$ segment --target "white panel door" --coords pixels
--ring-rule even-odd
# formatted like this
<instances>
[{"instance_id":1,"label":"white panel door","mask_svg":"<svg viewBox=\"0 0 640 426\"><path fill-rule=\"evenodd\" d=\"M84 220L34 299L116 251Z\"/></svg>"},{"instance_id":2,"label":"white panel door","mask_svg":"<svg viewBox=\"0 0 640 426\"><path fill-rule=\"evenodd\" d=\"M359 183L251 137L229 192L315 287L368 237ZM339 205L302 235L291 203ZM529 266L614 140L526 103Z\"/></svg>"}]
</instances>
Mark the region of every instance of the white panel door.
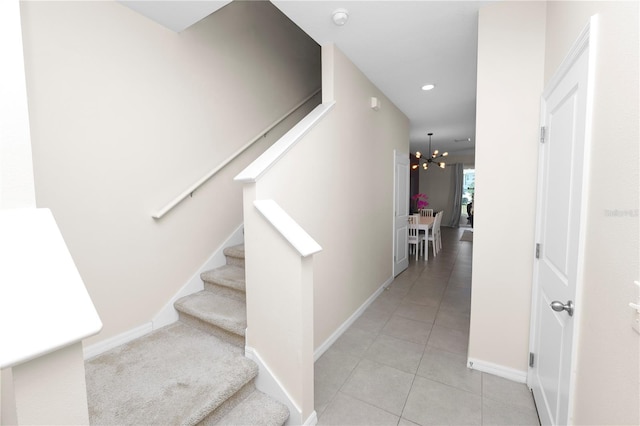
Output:
<instances>
[{"instance_id":1,"label":"white panel door","mask_svg":"<svg viewBox=\"0 0 640 426\"><path fill-rule=\"evenodd\" d=\"M394 152L395 157L394 178L394 262L393 272L394 278L408 267L408 240L407 242L408 230L409 198L409 171L410 163L408 154Z\"/></svg>"},{"instance_id":2,"label":"white panel door","mask_svg":"<svg viewBox=\"0 0 640 426\"><path fill-rule=\"evenodd\" d=\"M587 131L589 51L587 38L578 49L574 49L571 59L543 94L542 105L544 133L544 141L541 147L538 192L537 227L538 259L534 267L534 283L532 318L531 349L533 361L529 371L529 383L533 391L542 425L568 424L569 413L575 318L581 307L576 301L576 289L580 282L581 246L583 223L583 193L584 163Z\"/></svg>"}]
</instances>

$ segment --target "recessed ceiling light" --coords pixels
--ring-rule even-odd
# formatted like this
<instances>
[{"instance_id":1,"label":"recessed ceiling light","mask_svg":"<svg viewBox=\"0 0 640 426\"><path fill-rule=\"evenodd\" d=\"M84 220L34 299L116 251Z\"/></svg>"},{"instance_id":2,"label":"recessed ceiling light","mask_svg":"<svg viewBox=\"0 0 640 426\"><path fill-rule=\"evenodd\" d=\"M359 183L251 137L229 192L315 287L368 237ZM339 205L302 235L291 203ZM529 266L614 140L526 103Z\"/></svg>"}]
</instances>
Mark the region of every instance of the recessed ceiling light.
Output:
<instances>
[{"instance_id":1,"label":"recessed ceiling light","mask_svg":"<svg viewBox=\"0 0 640 426\"><path fill-rule=\"evenodd\" d=\"M435 88L435 85L431 84L427 84L421 87L422 90L427 91L431 90Z\"/></svg>"}]
</instances>

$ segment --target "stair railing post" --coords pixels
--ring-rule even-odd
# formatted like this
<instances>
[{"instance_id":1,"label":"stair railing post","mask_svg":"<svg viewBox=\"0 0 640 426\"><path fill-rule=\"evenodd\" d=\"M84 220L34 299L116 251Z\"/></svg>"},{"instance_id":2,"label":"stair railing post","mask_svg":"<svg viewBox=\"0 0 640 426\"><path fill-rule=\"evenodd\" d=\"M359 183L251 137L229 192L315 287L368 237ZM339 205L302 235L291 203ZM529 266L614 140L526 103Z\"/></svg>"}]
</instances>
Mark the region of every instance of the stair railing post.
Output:
<instances>
[{"instance_id":1,"label":"stair railing post","mask_svg":"<svg viewBox=\"0 0 640 426\"><path fill-rule=\"evenodd\" d=\"M248 185L245 189L245 261L247 313L246 351L260 366L260 376L256 383L261 390L279 399L290 407L290 424L305 424L315 417L314 394L313 254L322 249L272 200L249 201L256 193L255 185Z\"/></svg>"}]
</instances>

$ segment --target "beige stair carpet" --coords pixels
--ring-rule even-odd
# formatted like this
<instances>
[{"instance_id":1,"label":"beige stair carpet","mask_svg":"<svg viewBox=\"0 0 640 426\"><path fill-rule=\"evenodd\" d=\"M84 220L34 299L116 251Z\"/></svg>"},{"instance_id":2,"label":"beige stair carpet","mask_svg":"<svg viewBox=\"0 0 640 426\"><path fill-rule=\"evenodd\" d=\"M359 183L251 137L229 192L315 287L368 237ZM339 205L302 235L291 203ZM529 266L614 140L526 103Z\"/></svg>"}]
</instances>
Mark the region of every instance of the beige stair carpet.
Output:
<instances>
[{"instance_id":1,"label":"beige stair carpet","mask_svg":"<svg viewBox=\"0 0 640 426\"><path fill-rule=\"evenodd\" d=\"M287 407L256 389L254 380L258 372L256 364L243 356L246 319L244 266L244 246L226 248L227 265L202 273L205 290L180 298L174 305L179 313L180 321L89 360L85 364L90 420L94 425L189 425L202 424L275 426L284 424L290 414Z\"/></svg>"},{"instance_id":2,"label":"beige stair carpet","mask_svg":"<svg viewBox=\"0 0 640 426\"><path fill-rule=\"evenodd\" d=\"M86 372L91 424L153 424L160 425L195 424L201 421L218 406L253 379L257 372L256 364L242 356L241 350L235 346L221 341L206 333L178 322L87 361Z\"/></svg>"}]
</instances>

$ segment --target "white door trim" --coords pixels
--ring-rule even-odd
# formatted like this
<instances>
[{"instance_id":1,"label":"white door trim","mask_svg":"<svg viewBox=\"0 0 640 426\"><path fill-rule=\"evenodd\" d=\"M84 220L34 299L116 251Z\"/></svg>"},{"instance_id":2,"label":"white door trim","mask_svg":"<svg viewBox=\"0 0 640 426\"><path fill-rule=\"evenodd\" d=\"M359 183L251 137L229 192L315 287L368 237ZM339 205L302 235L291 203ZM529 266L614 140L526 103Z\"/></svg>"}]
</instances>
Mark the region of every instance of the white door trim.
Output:
<instances>
[{"instance_id":1,"label":"white door trim","mask_svg":"<svg viewBox=\"0 0 640 426\"><path fill-rule=\"evenodd\" d=\"M588 231L587 225L590 165L591 151L594 87L596 56L596 46L598 23L598 16L594 15L578 37L557 71L546 86L541 97L541 126L546 126L546 113L544 100L555 89L575 63L586 50L588 54L588 74L587 81L585 135L583 161L581 199L581 209L582 213L579 225L577 268L575 306L581 307L583 297L584 267L585 242ZM578 350L580 343L579 339L582 320L582 309L577 308L574 315L573 340L571 359L571 368L569 388L568 415L568 424L573 424L574 397L576 383L575 379L576 367L579 357ZM531 325L529 345L531 351L535 352L535 339L538 292L538 268L534 268L531 316ZM542 219L540 215L542 201L539 196L537 201L536 230L535 240L540 242L541 223ZM538 162L538 188L542 188L543 176L542 169L544 165L542 159L545 151L540 150ZM529 367L527 375L527 384L531 389L533 377L533 369Z\"/></svg>"},{"instance_id":2,"label":"white door trim","mask_svg":"<svg viewBox=\"0 0 640 426\"><path fill-rule=\"evenodd\" d=\"M394 167L393 204L393 250L392 269L394 278L408 267L408 248L407 239L409 204L409 193L410 165L409 154L400 152L394 149ZM403 182L399 182L398 175L398 171L399 165L406 169L406 176L403 177ZM400 205L401 201L404 204ZM405 193L400 194L401 191Z\"/></svg>"}]
</instances>

